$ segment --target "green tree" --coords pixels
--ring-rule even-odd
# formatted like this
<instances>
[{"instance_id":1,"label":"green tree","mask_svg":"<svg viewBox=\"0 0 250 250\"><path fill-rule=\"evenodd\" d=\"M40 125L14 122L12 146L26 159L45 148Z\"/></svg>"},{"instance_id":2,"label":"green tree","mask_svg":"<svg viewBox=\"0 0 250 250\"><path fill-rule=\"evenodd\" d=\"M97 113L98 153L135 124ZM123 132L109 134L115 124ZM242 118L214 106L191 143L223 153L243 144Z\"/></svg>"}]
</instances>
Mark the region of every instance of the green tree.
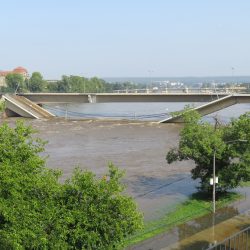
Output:
<instances>
[{"instance_id":1,"label":"green tree","mask_svg":"<svg viewBox=\"0 0 250 250\"><path fill-rule=\"evenodd\" d=\"M6 76L6 78L7 90L5 91L12 92L17 91L17 92L21 90L23 91L24 89L24 78L21 74L15 73L11 73Z\"/></svg>"},{"instance_id":2,"label":"green tree","mask_svg":"<svg viewBox=\"0 0 250 250\"><path fill-rule=\"evenodd\" d=\"M42 92L44 89L45 85L45 81L43 79L43 75L42 77L41 73L37 72L33 72L31 77L28 82L28 87L29 91L34 92Z\"/></svg>"},{"instance_id":3,"label":"green tree","mask_svg":"<svg viewBox=\"0 0 250 250\"><path fill-rule=\"evenodd\" d=\"M247 113L232 121L227 125L221 125L216 122L215 125L202 121L200 115L195 111L187 111L183 113L185 125L180 134L180 139L178 148L172 148L167 154L166 158L169 163L179 160L179 161L191 159L195 162L195 168L191 171L193 179L200 179L200 189L209 193L213 188L209 185L209 180L212 176L213 170L213 158L214 152L216 157L216 174L219 178L219 183L216 188L219 191L223 192L229 189L237 187L241 181L246 181L250 179L250 113ZM241 142L238 140L248 140L245 142Z\"/></svg>"},{"instance_id":4,"label":"green tree","mask_svg":"<svg viewBox=\"0 0 250 250\"><path fill-rule=\"evenodd\" d=\"M137 210L135 203L131 198L123 194L124 187L120 182L123 173L110 163L109 172L101 178L96 177L92 172L76 169L72 177L64 183L59 182L60 171L45 168L45 159L39 155L44 149L45 142L33 136L34 131L30 126L26 126L19 121L14 129L5 124L0 127L0 243L1 249L116 249L123 241L125 237L133 233L142 226L142 216Z\"/></svg>"},{"instance_id":5,"label":"green tree","mask_svg":"<svg viewBox=\"0 0 250 250\"><path fill-rule=\"evenodd\" d=\"M64 75L60 81L58 81L57 88L58 88L58 92L62 92L64 93L71 92L71 86L69 77Z\"/></svg>"}]
</instances>

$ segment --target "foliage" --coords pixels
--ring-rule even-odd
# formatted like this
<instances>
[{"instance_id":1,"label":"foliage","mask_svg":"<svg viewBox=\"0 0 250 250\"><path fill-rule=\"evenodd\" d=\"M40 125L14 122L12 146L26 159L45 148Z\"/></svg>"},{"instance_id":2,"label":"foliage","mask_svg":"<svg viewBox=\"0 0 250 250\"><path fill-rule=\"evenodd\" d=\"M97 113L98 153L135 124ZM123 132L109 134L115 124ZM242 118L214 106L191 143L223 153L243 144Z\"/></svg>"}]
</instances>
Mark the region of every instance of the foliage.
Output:
<instances>
[{"instance_id":1,"label":"foliage","mask_svg":"<svg viewBox=\"0 0 250 250\"><path fill-rule=\"evenodd\" d=\"M24 78L21 74L15 73L11 73L6 76L6 81L7 87L5 91L8 92L15 92L15 91L19 92L21 90L23 91L25 89L24 82Z\"/></svg>"},{"instance_id":2,"label":"foliage","mask_svg":"<svg viewBox=\"0 0 250 250\"><path fill-rule=\"evenodd\" d=\"M220 125L216 122L215 126L207 122L202 121L198 113L191 110L183 114L185 124L180 134L180 138L179 147L171 149L167 154L166 158L169 163L179 160L194 160L196 167L191 171L193 179L200 179L200 189L208 192L212 190L212 188L209 184L209 180L212 176L213 170L213 156L215 152L216 164L216 174L219 178L219 184L217 184L217 191L223 191L239 186L241 181L246 181L250 179L250 127L250 114L247 113L232 121L227 125ZM245 142L241 142L238 140L248 140Z\"/></svg>"},{"instance_id":3,"label":"foliage","mask_svg":"<svg viewBox=\"0 0 250 250\"><path fill-rule=\"evenodd\" d=\"M95 77L90 79L78 76L62 76L61 80L54 83L48 84L48 90L51 92L69 92L88 93L105 92L106 90L107 83L105 81Z\"/></svg>"},{"instance_id":4,"label":"foliage","mask_svg":"<svg viewBox=\"0 0 250 250\"><path fill-rule=\"evenodd\" d=\"M0 100L0 112L3 112L5 109L5 104L6 106L5 101L2 97Z\"/></svg>"},{"instance_id":5,"label":"foliage","mask_svg":"<svg viewBox=\"0 0 250 250\"><path fill-rule=\"evenodd\" d=\"M45 159L39 155L44 149L45 142L38 138L33 138L33 129L29 126L25 126L22 122L18 122L15 128L11 128L5 123L0 128L0 243L1 249L116 249L126 236L130 235L142 226L142 217L132 199L122 194L124 187L120 182L123 173L110 163L109 172L102 178L97 178L92 172L76 169L72 177L64 183L59 182L60 171L45 168Z\"/></svg>"},{"instance_id":6,"label":"foliage","mask_svg":"<svg viewBox=\"0 0 250 250\"><path fill-rule=\"evenodd\" d=\"M45 86L45 81L43 79L43 75L42 77L41 73L37 72L33 72L31 78L28 80L27 85L28 85L27 87L30 92L42 92Z\"/></svg>"},{"instance_id":7,"label":"foliage","mask_svg":"<svg viewBox=\"0 0 250 250\"><path fill-rule=\"evenodd\" d=\"M184 109L182 110L170 112L170 114L172 117L176 117L183 116L184 113L191 111L191 109L193 109L196 107L192 104L187 104L189 105L185 105Z\"/></svg>"},{"instance_id":8,"label":"foliage","mask_svg":"<svg viewBox=\"0 0 250 250\"><path fill-rule=\"evenodd\" d=\"M62 80L47 86L50 91L61 92L69 92L90 93L96 93L111 92L115 90L125 90L138 88L140 87L136 84L128 82L122 83L108 83L103 80L96 77L91 78L87 78L78 76L74 76L72 75L70 76L64 76L63 75Z\"/></svg>"},{"instance_id":9,"label":"foliage","mask_svg":"<svg viewBox=\"0 0 250 250\"><path fill-rule=\"evenodd\" d=\"M39 72L33 72L30 79L23 79L22 75L14 73L14 74L10 73L10 74L6 76L7 87L1 87L1 91L6 93L11 92L23 92L27 91L34 92L48 92L71 93L95 93L112 92L118 90L127 90L145 88L146 86L142 84L138 84L129 82L117 83L109 83L99 78L95 77L89 78L73 75L68 76L64 75L62 76L61 80L53 81L48 81L44 80L42 74Z\"/></svg>"}]
</instances>

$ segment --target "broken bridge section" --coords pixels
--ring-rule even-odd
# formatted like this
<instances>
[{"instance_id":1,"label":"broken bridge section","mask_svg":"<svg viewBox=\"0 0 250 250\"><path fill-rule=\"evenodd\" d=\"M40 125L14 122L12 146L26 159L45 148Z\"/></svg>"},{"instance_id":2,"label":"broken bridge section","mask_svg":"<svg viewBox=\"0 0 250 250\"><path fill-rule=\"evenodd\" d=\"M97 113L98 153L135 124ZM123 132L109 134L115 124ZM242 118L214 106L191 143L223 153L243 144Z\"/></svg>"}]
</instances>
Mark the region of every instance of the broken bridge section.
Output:
<instances>
[{"instance_id":1,"label":"broken bridge section","mask_svg":"<svg viewBox=\"0 0 250 250\"><path fill-rule=\"evenodd\" d=\"M6 102L6 115L9 116L19 116L28 118L43 119L48 119L54 117L54 115L28 99L22 96L7 94L6 94L2 96Z\"/></svg>"},{"instance_id":2,"label":"broken bridge section","mask_svg":"<svg viewBox=\"0 0 250 250\"><path fill-rule=\"evenodd\" d=\"M196 110L201 116L204 116L210 114L228 107L236 104L245 103L250 103L250 95L248 94L238 94L236 95L229 95L208 103L195 108L192 110ZM162 123L179 123L184 122L183 119L182 115L181 114L176 116L170 117L159 122Z\"/></svg>"}]
</instances>

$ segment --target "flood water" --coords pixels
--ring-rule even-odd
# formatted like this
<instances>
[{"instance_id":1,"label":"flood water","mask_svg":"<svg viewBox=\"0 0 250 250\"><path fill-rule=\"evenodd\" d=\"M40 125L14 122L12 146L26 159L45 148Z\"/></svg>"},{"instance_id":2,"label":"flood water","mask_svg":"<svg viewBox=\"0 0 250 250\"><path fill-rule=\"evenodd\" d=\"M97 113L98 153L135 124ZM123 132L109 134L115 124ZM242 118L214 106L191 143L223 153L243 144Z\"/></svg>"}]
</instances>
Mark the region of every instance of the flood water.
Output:
<instances>
[{"instance_id":1,"label":"flood water","mask_svg":"<svg viewBox=\"0 0 250 250\"><path fill-rule=\"evenodd\" d=\"M154 103L146 102L144 103L94 103L72 104L54 104L44 105L45 108L56 115L61 117L74 118L108 118L117 119L136 120L140 120L159 121L168 117L171 116L171 112L178 111L182 110L186 105L197 107L205 103L190 103L184 102L178 103L168 102L164 102ZM228 120L229 118L236 117L250 110L250 104L237 104L217 112L215 113L223 120ZM212 114L207 116L210 117L215 116Z\"/></svg>"},{"instance_id":2,"label":"flood water","mask_svg":"<svg viewBox=\"0 0 250 250\"><path fill-rule=\"evenodd\" d=\"M168 165L165 159L166 153L170 149L178 144L179 136L179 132L182 126L178 124L160 124L154 121L135 121L138 119L122 120L86 119L64 119L66 109L61 112L62 117L53 119L47 121L26 119L26 123L31 124L38 132L38 136L49 142L46 146L44 155L49 155L47 162L47 166L51 168L58 168L63 170L62 181L69 177L76 166L93 171L99 177L105 174L109 162L113 162L118 167L125 170L126 174L123 180L127 187L126 192L130 195L135 198L139 208L143 213L146 221L160 219L165 213L174 209L176 205L185 200L195 191L198 182L191 179L190 171L194 166L193 161L188 161L178 162ZM141 104L138 106L133 106L129 105L121 109L118 104L100 104L84 104L81 107L72 105L67 105L68 115L70 108L73 112L84 113L116 113L121 112L125 113L133 112L138 114L143 111L146 114L160 113L167 109L173 111L186 104L182 104L170 108L169 104L164 103L164 106L160 103L153 104L147 103L147 106ZM240 114L250 110L250 104L236 105L217 113L223 120L227 120ZM17 118L7 118L7 122L14 124ZM184 232L179 231L178 235L184 234ZM53 105L61 109L63 106Z\"/></svg>"}]
</instances>

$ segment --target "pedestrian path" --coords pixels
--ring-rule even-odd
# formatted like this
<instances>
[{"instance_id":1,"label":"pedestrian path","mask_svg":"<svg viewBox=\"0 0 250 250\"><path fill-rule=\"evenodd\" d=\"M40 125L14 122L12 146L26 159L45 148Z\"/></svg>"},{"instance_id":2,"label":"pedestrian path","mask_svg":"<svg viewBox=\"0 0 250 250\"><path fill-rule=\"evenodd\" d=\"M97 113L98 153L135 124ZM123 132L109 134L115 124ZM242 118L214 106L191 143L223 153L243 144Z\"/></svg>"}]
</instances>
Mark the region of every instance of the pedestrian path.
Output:
<instances>
[{"instance_id":1,"label":"pedestrian path","mask_svg":"<svg viewBox=\"0 0 250 250\"><path fill-rule=\"evenodd\" d=\"M213 243L217 243L221 242L226 238L250 226L250 209L249 211L222 222L209 228L204 230L189 237L181 241L164 248L161 249L163 250L191 250L206 249Z\"/></svg>"},{"instance_id":2,"label":"pedestrian path","mask_svg":"<svg viewBox=\"0 0 250 250\"><path fill-rule=\"evenodd\" d=\"M250 190L249 186L244 188L240 188L236 190L242 194L244 198L231 204L230 206L223 208L217 210L215 215L211 213L202 217L195 219L181 225L177 226L170 230L162 233L133 246L127 248L127 250L197 250L207 249L212 243L218 243L222 241L226 238L250 226Z\"/></svg>"}]
</instances>

